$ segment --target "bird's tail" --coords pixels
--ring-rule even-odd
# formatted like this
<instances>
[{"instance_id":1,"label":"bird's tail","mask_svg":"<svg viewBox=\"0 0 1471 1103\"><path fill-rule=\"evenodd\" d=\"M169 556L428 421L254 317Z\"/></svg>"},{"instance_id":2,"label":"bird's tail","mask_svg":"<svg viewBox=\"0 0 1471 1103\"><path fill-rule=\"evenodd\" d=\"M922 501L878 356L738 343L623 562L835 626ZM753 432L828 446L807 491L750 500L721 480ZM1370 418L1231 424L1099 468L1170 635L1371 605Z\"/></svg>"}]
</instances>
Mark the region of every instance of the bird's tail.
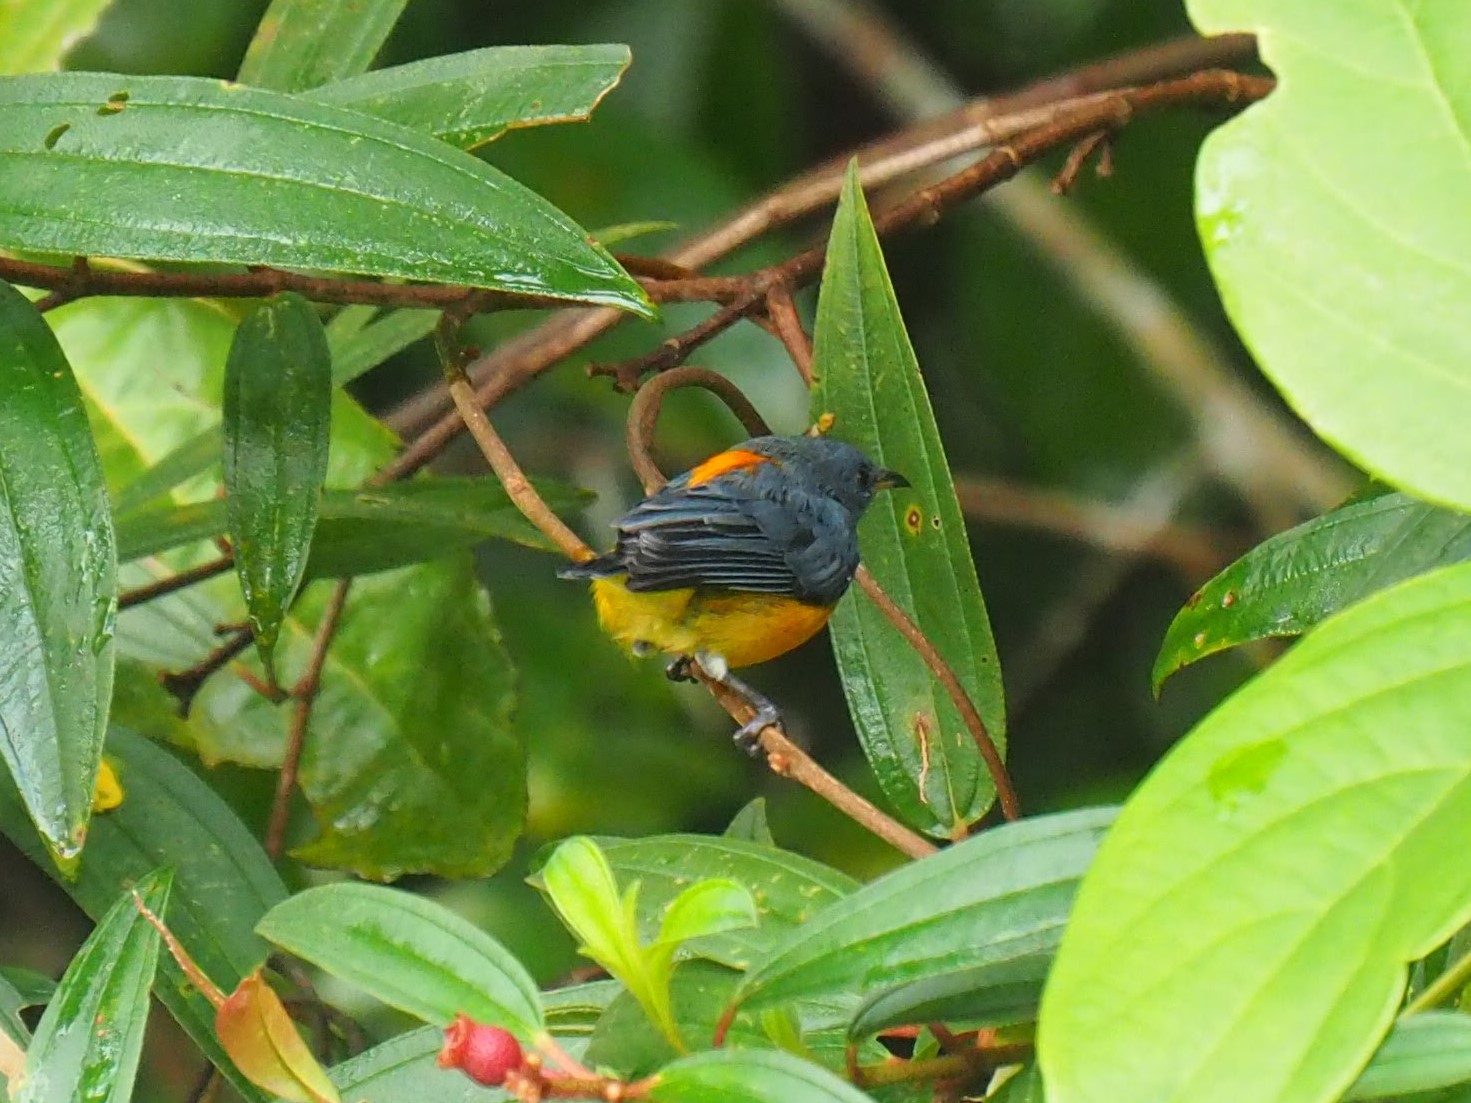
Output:
<instances>
[{"instance_id":1,"label":"bird's tail","mask_svg":"<svg viewBox=\"0 0 1471 1103\"><path fill-rule=\"evenodd\" d=\"M625 569L612 553L578 563L569 564L557 570L557 577L564 579L581 580L612 577L626 573Z\"/></svg>"}]
</instances>

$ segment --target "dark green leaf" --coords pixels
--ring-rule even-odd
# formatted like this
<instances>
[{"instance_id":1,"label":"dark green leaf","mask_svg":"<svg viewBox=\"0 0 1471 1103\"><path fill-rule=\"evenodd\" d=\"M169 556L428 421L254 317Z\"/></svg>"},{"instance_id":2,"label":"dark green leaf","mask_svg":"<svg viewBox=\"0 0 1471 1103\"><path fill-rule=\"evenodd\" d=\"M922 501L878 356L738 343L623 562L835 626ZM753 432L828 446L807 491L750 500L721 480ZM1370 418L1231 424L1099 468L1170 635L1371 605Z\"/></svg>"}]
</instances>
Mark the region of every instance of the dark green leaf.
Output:
<instances>
[{"instance_id":1,"label":"dark green leaf","mask_svg":"<svg viewBox=\"0 0 1471 1103\"><path fill-rule=\"evenodd\" d=\"M443 556L495 537L539 548L549 547L545 537L526 521L494 478L446 478L417 480L364 490L328 490L323 495L306 574L308 578L369 574ZM212 501L138 511L120 520L118 530L119 558L127 562L226 534L226 514L223 502ZM573 509L582 503L577 491L538 480L536 485L553 509Z\"/></svg>"},{"instance_id":2,"label":"dark green leaf","mask_svg":"<svg viewBox=\"0 0 1471 1103\"><path fill-rule=\"evenodd\" d=\"M21 991L4 975L0 975L0 1030L23 1050L30 1042L30 1031L21 1017L21 1012L29 1005Z\"/></svg>"},{"instance_id":3,"label":"dark green leaf","mask_svg":"<svg viewBox=\"0 0 1471 1103\"><path fill-rule=\"evenodd\" d=\"M346 4L340 0L272 0L249 46L238 76L242 83L288 92L297 92L367 71L406 6L408 0L355 0Z\"/></svg>"},{"instance_id":4,"label":"dark green leaf","mask_svg":"<svg viewBox=\"0 0 1471 1103\"><path fill-rule=\"evenodd\" d=\"M921 1022L961 1023L968 1028L994 1027L1034 1021L1053 953L1043 952L937 974L880 992L862 1004L848 1029L852 1037L867 1037L890 1027Z\"/></svg>"},{"instance_id":5,"label":"dark green leaf","mask_svg":"<svg viewBox=\"0 0 1471 1103\"><path fill-rule=\"evenodd\" d=\"M1046 1094L1039 1067L1035 1063L1027 1066L1006 1081L996 1092L994 1096L988 1096L988 1103L1046 1103Z\"/></svg>"},{"instance_id":6,"label":"dark green leaf","mask_svg":"<svg viewBox=\"0 0 1471 1103\"><path fill-rule=\"evenodd\" d=\"M303 579L327 469L332 407L331 359L323 327L313 307L298 295L287 293L260 305L241 322L227 360L223 407L223 474L234 561L257 647L269 672L282 621Z\"/></svg>"},{"instance_id":7,"label":"dark green leaf","mask_svg":"<svg viewBox=\"0 0 1471 1103\"><path fill-rule=\"evenodd\" d=\"M50 977L32 970L19 967L0 967L0 981L4 982L13 996L19 999L21 1008L43 1006L50 1000L56 989L58 983Z\"/></svg>"},{"instance_id":8,"label":"dark green leaf","mask_svg":"<svg viewBox=\"0 0 1471 1103\"><path fill-rule=\"evenodd\" d=\"M750 970L737 996L744 1006L764 1006L790 998L872 992L923 978L983 965L1013 962L1052 952L1058 943L1076 888L1115 812L1111 809L1090 809L1008 823L885 875L812 917Z\"/></svg>"},{"instance_id":9,"label":"dark green leaf","mask_svg":"<svg viewBox=\"0 0 1471 1103\"><path fill-rule=\"evenodd\" d=\"M635 839L602 838L598 841L620 884L639 883L638 914L640 935L646 943L655 939L664 910L689 884L708 878L725 878L747 886L757 903L759 926L694 940L683 947L687 953L741 969L747 968L784 935L858 888L858 883L846 875L796 853L727 837L692 835L674 835Z\"/></svg>"},{"instance_id":10,"label":"dark green leaf","mask_svg":"<svg viewBox=\"0 0 1471 1103\"><path fill-rule=\"evenodd\" d=\"M40 1021L27 1055L25 1080L14 1096L17 1103L75 1103L80 1100L106 1100L110 1103L129 1103L139 1061L147 1017L149 992L158 963L159 933L136 908L132 892L125 892L111 907L71 963ZM135 891L154 915L163 915L171 888L171 874L161 870L140 880Z\"/></svg>"},{"instance_id":11,"label":"dark green leaf","mask_svg":"<svg viewBox=\"0 0 1471 1103\"><path fill-rule=\"evenodd\" d=\"M78 879L60 884L89 915L100 916L125 888L160 866L174 871L168 922L177 937L202 968L222 989L229 990L264 961L267 946L252 930L265 911L286 896L286 890L261 847L226 804L201 779L165 751L131 732L115 727L108 734L108 755L126 795L120 807L96 817ZM221 1066L247 1100L258 1100L262 1095L236 1074L214 1037L214 1009L185 979L175 962L164 959L156 992L203 1052ZM13 789L0 788L0 829L35 861L45 853Z\"/></svg>"},{"instance_id":12,"label":"dark green leaf","mask_svg":"<svg viewBox=\"0 0 1471 1103\"><path fill-rule=\"evenodd\" d=\"M1471 557L1471 516L1430 505L1399 493L1387 493L1358 501L1265 540L1202 587L1172 622L1155 663L1153 678L1156 689L1172 673L1198 659L1245 642L1269 637L1298 635L1340 609L1394 583L1437 567Z\"/></svg>"},{"instance_id":13,"label":"dark green leaf","mask_svg":"<svg viewBox=\"0 0 1471 1103\"><path fill-rule=\"evenodd\" d=\"M1404 993L1408 962L1424 957L1471 919L1471 869L1447 860L1471 830L1471 564L1462 563L1401 583L1327 620L1209 715L1165 757L1130 799L1084 881L1044 994L1037 1049L1051 1097L1060 1103L1130 1099L1197 1101L1207 1085L1227 1085L1237 1099L1313 1103L1339 1098L1388 1029Z\"/></svg>"},{"instance_id":14,"label":"dark green leaf","mask_svg":"<svg viewBox=\"0 0 1471 1103\"><path fill-rule=\"evenodd\" d=\"M628 47L620 45L498 46L437 57L372 72L317 88L310 99L361 111L467 149L484 144L509 128L584 120L619 80L630 59Z\"/></svg>"},{"instance_id":15,"label":"dark green leaf","mask_svg":"<svg viewBox=\"0 0 1471 1103\"><path fill-rule=\"evenodd\" d=\"M332 350L332 377L334 386L343 386L429 334L438 320L439 313L427 310L400 309L392 311L338 340L329 325L328 335Z\"/></svg>"},{"instance_id":16,"label":"dark green leaf","mask_svg":"<svg viewBox=\"0 0 1471 1103\"><path fill-rule=\"evenodd\" d=\"M75 43L91 32L110 0L7 0L4 10L3 32L0 36L0 74L16 74L59 69L67 53Z\"/></svg>"},{"instance_id":17,"label":"dark green leaf","mask_svg":"<svg viewBox=\"0 0 1471 1103\"><path fill-rule=\"evenodd\" d=\"M860 526L860 548L870 570L900 606L906 609L955 671L999 748L1004 750L1004 706L998 660L963 521L922 376L901 317L876 235L854 173L851 169L833 225L816 319L811 413L814 421L831 413L833 435L863 448L875 461L906 476L914 489L880 493ZM839 606L830 625L833 644L855 726L884 793L906 820L932 835L950 839L985 812L995 791L975 740L922 660L871 602L852 593Z\"/></svg>"},{"instance_id":18,"label":"dark green leaf","mask_svg":"<svg viewBox=\"0 0 1471 1103\"><path fill-rule=\"evenodd\" d=\"M544 1029L538 989L517 960L493 938L434 901L386 887L346 882L308 889L275 906L257 925L258 932L276 945L365 990L383 1002L442 1027L461 1011L479 1022L502 1026L528 1042Z\"/></svg>"},{"instance_id":19,"label":"dark green leaf","mask_svg":"<svg viewBox=\"0 0 1471 1103\"><path fill-rule=\"evenodd\" d=\"M70 870L85 841L111 694L114 662L113 638L117 587L113 531L104 479L77 383L54 335L32 305L14 288L0 282L0 657L0 752L55 861Z\"/></svg>"},{"instance_id":20,"label":"dark green leaf","mask_svg":"<svg viewBox=\"0 0 1471 1103\"><path fill-rule=\"evenodd\" d=\"M616 980L600 980L544 991L540 996L548 1029L555 1035L589 1035L615 998L627 990Z\"/></svg>"},{"instance_id":21,"label":"dark green leaf","mask_svg":"<svg viewBox=\"0 0 1471 1103\"><path fill-rule=\"evenodd\" d=\"M639 286L575 224L539 197L467 153L368 116L277 93L192 78L69 73L0 79L0 236L7 246L53 253L272 265L456 283L614 305L648 316L654 312Z\"/></svg>"},{"instance_id":22,"label":"dark green leaf","mask_svg":"<svg viewBox=\"0 0 1471 1103\"><path fill-rule=\"evenodd\" d=\"M1435 1090L1471 1081L1471 1015L1453 1012L1426 1012L1399 1019L1358 1079L1345 1095L1345 1101L1404 1096L1411 1093Z\"/></svg>"},{"instance_id":23,"label":"dark green leaf","mask_svg":"<svg viewBox=\"0 0 1471 1103\"><path fill-rule=\"evenodd\" d=\"M647 1097L657 1103L863 1103L872 1103L867 1095L819 1066L781 1051L721 1049L701 1052L677 1061L661 1070Z\"/></svg>"}]
</instances>

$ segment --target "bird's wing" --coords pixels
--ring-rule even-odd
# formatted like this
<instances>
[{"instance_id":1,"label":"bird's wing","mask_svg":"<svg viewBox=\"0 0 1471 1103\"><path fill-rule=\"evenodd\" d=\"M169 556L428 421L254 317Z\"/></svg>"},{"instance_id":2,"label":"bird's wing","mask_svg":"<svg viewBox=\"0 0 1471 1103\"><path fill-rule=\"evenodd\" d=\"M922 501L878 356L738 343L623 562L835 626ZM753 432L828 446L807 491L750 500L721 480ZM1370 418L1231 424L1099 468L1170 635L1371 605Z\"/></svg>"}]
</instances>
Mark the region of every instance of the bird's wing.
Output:
<instances>
[{"instance_id":1,"label":"bird's wing","mask_svg":"<svg viewBox=\"0 0 1471 1103\"><path fill-rule=\"evenodd\" d=\"M618 544L615 554L627 572L629 590L648 591L704 586L796 596L802 591L789 556L812 542L812 535L791 511L762 494L744 469L735 469L695 483L690 475L682 476L643 502L618 522Z\"/></svg>"}]
</instances>

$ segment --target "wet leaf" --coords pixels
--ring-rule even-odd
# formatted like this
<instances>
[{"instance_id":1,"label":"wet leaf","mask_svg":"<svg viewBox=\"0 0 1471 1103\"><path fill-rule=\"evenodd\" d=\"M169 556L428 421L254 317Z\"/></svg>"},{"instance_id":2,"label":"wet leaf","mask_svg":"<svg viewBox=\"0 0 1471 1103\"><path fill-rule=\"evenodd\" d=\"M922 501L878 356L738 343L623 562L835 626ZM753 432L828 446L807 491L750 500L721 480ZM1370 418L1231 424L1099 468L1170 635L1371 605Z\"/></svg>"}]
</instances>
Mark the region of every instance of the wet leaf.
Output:
<instances>
[{"instance_id":1,"label":"wet leaf","mask_svg":"<svg viewBox=\"0 0 1471 1103\"><path fill-rule=\"evenodd\" d=\"M86 838L112 687L117 580L112 523L102 471L77 384L56 338L32 305L10 285L0 283L0 536L0 726L6 733L0 752L55 861L71 870Z\"/></svg>"},{"instance_id":2,"label":"wet leaf","mask_svg":"<svg viewBox=\"0 0 1471 1103\"><path fill-rule=\"evenodd\" d=\"M741 1005L754 1008L796 998L874 993L890 987L967 968L1021 961L1055 951L1078 884L1115 812L1111 808L1087 810L1032 818L996 827L929 857L894 870L820 911L749 970L736 996Z\"/></svg>"},{"instance_id":3,"label":"wet leaf","mask_svg":"<svg viewBox=\"0 0 1471 1103\"><path fill-rule=\"evenodd\" d=\"M1471 557L1471 518L1460 512L1436 507L1396 492L1352 503L1267 539L1204 585L1174 619L1161 646L1152 675L1156 690L1172 673L1208 655L1260 638L1299 635L1326 617L1389 585L1437 567Z\"/></svg>"},{"instance_id":4,"label":"wet leaf","mask_svg":"<svg viewBox=\"0 0 1471 1103\"><path fill-rule=\"evenodd\" d=\"M1367 0L1349 5L1302 0L1190 0L1186 7L1202 32L1253 31L1264 61L1280 79L1272 96L1222 125L1204 142L1197 171L1196 215L1208 260L1231 319L1265 373L1313 429L1366 470L1428 500L1471 508L1471 438L1463 431L1471 411L1471 320L1461 305L1471 298L1471 226L1465 217L1465 197L1471 193L1471 88L1462 77L1465 44L1471 37L1471 6L1459 3L1405 4L1398 0ZM1364 148L1393 149L1393 157L1365 165Z\"/></svg>"},{"instance_id":5,"label":"wet leaf","mask_svg":"<svg viewBox=\"0 0 1471 1103\"><path fill-rule=\"evenodd\" d=\"M550 45L546 46L500 46L436 57L379 70L326 85L310 94L313 100L361 111L466 149L485 144L510 128L586 120L602 98L616 85L631 58L626 45Z\"/></svg>"},{"instance_id":6,"label":"wet leaf","mask_svg":"<svg viewBox=\"0 0 1471 1103\"><path fill-rule=\"evenodd\" d=\"M833 225L816 320L811 409L813 421L833 415L832 435L861 447L876 463L904 474L915 489L881 492L859 526L864 563L899 605L907 610L955 671L999 748L1004 751L1004 708L998 660L963 521L922 376L906 331L862 194L851 169ZM972 735L919 656L869 600L851 592L839 605L831 623L832 640L854 724L885 795L906 821L933 835L953 838L987 810L995 796L990 776Z\"/></svg>"},{"instance_id":7,"label":"wet leaf","mask_svg":"<svg viewBox=\"0 0 1471 1103\"><path fill-rule=\"evenodd\" d=\"M0 79L0 237L11 247L52 253L281 266L455 283L618 306L646 316L653 312L644 293L586 233L544 200L469 154L365 115L273 92L193 78L66 73Z\"/></svg>"},{"instance_id":8,"label":"wet leaf","mask_svg":"<svg viewBox=\"0 0 1471 1103\"><path fill-rule=\"evenodd\" d=\"M257 926L261 935L280 947L361 988L388 1005L443 1027L461 1012L478 1022L502 1027L529 1041L544 1029L538 989L519 962L495 939L434 901L390 888L352 883L341 883L308 889L277 905Z\"/></svg>"},{"instance_id":9,"label":"wet leaf","mask_svg":"<svg viewBox=\"0 0 1471 1103\"><path fill-rule=\"evenodd\" d=\"M221 1043L240 1071L257 1086L295 1103L341 1103L338 1092L304 1041L277 994L264 982L258 971L244 978L217 1011L216 1030Z\"/></svg>"},{"instance_id":10,"label":"wet leaf","mask_svg":"<svg viewBox=\"0 0 1471 1103\"><path fill-rule=\"evenodd\" d=\"M332 404L331 358L323 327L313 307L298 295L287 293L258 306L240 324L227 361L223 405L223 470L231 545L257 648L268 671L283 619L303 580L327 470Z\"/></svg>"},{"instance_id":11,"label":"wet leaf","mask_svg":"<svg viewBox=\"0 0 1471 1103\"><path fill-rule=\"evenodd\" d=\"M91 33L110 0L5 0L3 33L0 37L0 76L60 69L64 58L74 45Z\"/></svg>"},{"instance_id":12,"label":"wet leaf","mask_svg":"<svg viewBox=\"0 0 1471 1103\"><path fill-rule=\"evenodd\" d=\"M16 1103L74 1103L78 1100L106 1100L110 1103L129 1103L137 1070L147 1018L149 992L158 962L160 935L138 910L131 892L126 892L114 903L74 958L41 1019L27 1054L25 1080L14 1096ZM135 890L154 915L164 913L172 878L162 869L139 880Z\"/></svg>"},{"instance_id":13,"label":"wet leaf","mask_svg":"<svg viewBox=\"0 0 1471 1103\"><path fill-rule=\"evenodd\" d=\"M95 819L85 856L76 880L57 879L79 906L94 918L101 916L126 888L161 866L174 871L167 919L172 931L209 976L227 990L263 962L268 948L252 929L267 909L285 897L286 889L256 839L212 789L168 752L126 729L114 727L108 735L108 752L130 797L116 810ZM204 1053L217 1063L248 1101L263 1099L231 1066L214 1035L214 1009L186 980L172 959L165 957L160 966L156 993ZM33 860L42 861L45 852L13 789L0 785L0 829Z\"/></svg>"},{"instance_id":14,"label":"wet leaf","mask_svg":"<svg viewBox=\"0 0 1471 1103\"><path fill-rule=\"evenodd\" d=\"M1049 1096L1056 1103L1129 1098L1145 1103L1226 1098L1315 1103L1338 1098L1369 1059L1402 1003L1408 962L1425 956L1471 919L1471 870L1447 860L1471 829L1471 565L1460 564L1396 585L1331 618L1210 714L1167 755L1130 799L1085 879L1044 994L1038 1044Z\"/></svg>"},{"instance_id":15,"label":"wet leaf","mask_svg":"<svg viewBox=\"0 0 1471 1103\"><path fill-rule=\"evenodd\" d=\"M249 46L238 76L241 83L288 92L299 92L368 70L407 4L407 0L355 0L350 4L337 0L272 0Z\"/></svg>"}]
</instances>

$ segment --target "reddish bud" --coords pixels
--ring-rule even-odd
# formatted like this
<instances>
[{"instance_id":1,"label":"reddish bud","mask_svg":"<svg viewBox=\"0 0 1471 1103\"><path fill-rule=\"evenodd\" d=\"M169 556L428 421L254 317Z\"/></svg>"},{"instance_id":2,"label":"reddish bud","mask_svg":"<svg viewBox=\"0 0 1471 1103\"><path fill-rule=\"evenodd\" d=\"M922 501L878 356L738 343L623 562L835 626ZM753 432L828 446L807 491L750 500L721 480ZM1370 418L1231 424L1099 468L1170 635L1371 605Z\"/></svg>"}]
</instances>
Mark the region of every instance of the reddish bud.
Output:
<instances>
[{"instance_id":1,"label":"reddish bud","mask_svg":"<svg viewBox=\"0 0 1471 1103\"><path fill-rule=\"evenodd\" d=\"M524 1057L520 1044L512 1034L501 1028L478 1023L461 1012L446 1029L444 1044L437 1058L438 1066L446 1068L458 1068L478 1084L496 1086L503 1084L509 1072L522 1066Z\"/></svg>"}]
</instances>

